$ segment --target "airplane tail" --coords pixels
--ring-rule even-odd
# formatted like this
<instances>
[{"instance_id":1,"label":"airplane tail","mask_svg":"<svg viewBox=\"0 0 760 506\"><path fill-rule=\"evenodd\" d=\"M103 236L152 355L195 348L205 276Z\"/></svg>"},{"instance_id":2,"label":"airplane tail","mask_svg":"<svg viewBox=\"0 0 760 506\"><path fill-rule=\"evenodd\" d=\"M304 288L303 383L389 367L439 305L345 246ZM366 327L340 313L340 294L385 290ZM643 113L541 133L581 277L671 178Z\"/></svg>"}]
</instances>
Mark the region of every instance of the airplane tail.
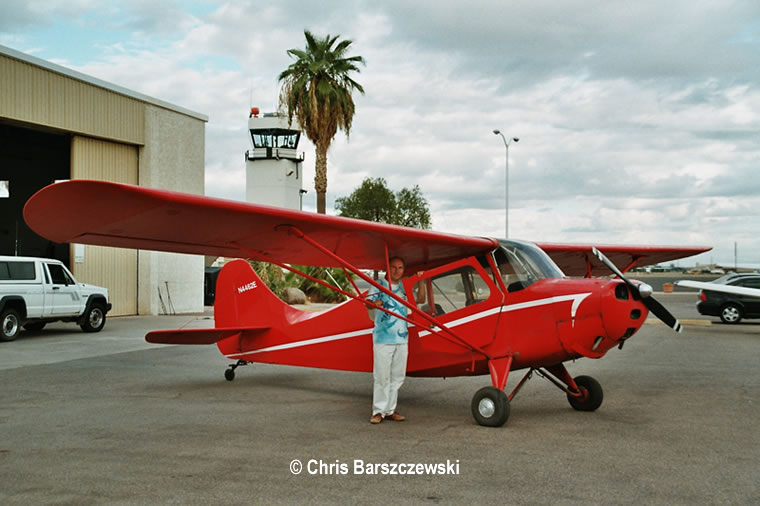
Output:
<instances>
[{"instance_id":1,"label":"airplane tail","mask_svg":"<svg viewBox=\"0 0 760 506\"><path fill-rule=\"evenodd\" d=\"M214 310L215 324L216 328L231 328L252 329L269 328L282 324L283 308L286 304L273 293L261 279L247 261L238 259L227 263L220 272L217 281Z\"/></svg>"},{"instance_id":2,"label":"airplane tail","mask_svg":"<svg viewBox=\"0 0 760 506\"><path fill-rule=\"evenodd\" d=\"M227 263L220 272L217 279L216 294L214 309L215 329L187 329L151 331L146 336L146 341L159 344L217 344L226 350L234 351L239 342L239 336L246 331L251 331L255 334L273 327L281 327L285 322L285 314L290 308L271 291L246 261L237 259Z\"/></svg>"}]
</instances>

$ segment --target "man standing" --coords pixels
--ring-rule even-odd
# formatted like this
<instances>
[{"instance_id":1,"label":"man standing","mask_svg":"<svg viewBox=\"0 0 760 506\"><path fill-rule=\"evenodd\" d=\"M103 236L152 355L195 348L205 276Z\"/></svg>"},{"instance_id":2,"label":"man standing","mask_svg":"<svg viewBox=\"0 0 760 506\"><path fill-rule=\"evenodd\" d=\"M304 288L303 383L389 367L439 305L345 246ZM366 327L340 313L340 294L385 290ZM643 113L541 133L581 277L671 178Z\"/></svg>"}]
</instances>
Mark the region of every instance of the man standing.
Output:
<instances>
[{"instance_id":1,"label":"man standing","mask_svg":"<svg viewBox=\"0 0 760 506\"><path fill-rule=\"evenodd\" d=\"M375 312L373 336L374 381L372 415L369 423L376 424L382 423L383 418L394 421L404 421L405 417L395 411L397 403L398 391L405 379L408 350L408 325L406 321L376 308ZM403 259L396 257L389 259L389 270L386 279L378 282L400 298L406 300L405 290L401 281L405 267ZM366 298L396 314L406 317L409 309L395 299L373 287Z\"/></svg>"}]
</instances>

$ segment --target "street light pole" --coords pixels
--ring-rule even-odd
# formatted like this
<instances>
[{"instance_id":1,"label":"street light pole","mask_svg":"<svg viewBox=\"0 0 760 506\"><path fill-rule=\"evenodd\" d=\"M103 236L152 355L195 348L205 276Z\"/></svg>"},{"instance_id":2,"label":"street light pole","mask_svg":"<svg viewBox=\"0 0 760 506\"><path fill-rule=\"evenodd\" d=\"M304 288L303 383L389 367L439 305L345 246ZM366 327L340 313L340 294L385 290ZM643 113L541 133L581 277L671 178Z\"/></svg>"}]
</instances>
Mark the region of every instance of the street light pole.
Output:
<instances>
[{"instance_id":1,"label":"street light pole","mask_svg":"<svg viewBox=\"0 0 760 506\"><path fill-rule=\"evenodd\" d=\"M506 152L505 171L505 239L509 237L509 219L508 215L509 203L509 145L513 142L519 142L519 138L515 137L508 140L499 129L494 129L493 134L501 136L504 142Z\"/></svg>"}]
</instances>

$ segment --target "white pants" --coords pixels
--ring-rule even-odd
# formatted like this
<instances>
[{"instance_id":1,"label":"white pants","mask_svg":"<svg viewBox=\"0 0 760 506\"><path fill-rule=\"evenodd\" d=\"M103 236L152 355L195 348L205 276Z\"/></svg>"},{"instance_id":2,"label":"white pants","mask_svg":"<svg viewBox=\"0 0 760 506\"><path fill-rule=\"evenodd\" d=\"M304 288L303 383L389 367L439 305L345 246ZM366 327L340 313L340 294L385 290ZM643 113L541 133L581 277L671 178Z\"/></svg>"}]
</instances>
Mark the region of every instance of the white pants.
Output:
<instances>
[{"instance_id":1,"label":"white pants","mask_svg":"<svg viewBox=\"0 0 760 506\"><path fill-rule=\"evenodd\" d=\"M397 405L398 391L403 384L406 373L408 350L408 344L382 344L374 343L373 348L373 355L374 359L373 368L374 381L372 414L390 415L394 413Z\"/></svg>"}]
</instances>

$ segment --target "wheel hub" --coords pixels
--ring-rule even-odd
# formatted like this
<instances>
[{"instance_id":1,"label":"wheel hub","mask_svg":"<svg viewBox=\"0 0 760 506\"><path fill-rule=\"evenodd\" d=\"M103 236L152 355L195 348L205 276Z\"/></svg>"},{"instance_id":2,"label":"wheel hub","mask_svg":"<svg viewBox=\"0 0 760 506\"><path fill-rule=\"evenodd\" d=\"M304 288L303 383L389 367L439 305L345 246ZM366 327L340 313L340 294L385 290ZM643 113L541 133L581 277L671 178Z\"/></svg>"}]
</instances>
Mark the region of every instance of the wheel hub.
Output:
<instances>
[{"instance_id":1,"label":"wheel hub","mask_svg":"<svg viewBox=\"0 0 760 506\"><path fill-rule=\"evenodd\" d=\"M489 398L481 399L478 405L478 410L481 416L488 418L492 417L496 411L496 406L493 400Z\"/></svg>"},{"instance_id":2,"label":"wheel hub","mask_svg":"<svg viewBox=\"0 0 760 506\"><path fill-rule=\"evenodd\" d=\"M102 313L98 310L93 310L90 314L90 324L94 327L98 327L100 324L102 320Z\"/></svg>"},{"instance_id":3,"label":"wheel hub","mask_svg":"<svg viewBox=\"0 0 760 506\"><path fill-rule=\"evenodd\" d=\"M3 322L3 332L7 335L13 335L16 331L18 326L18 322L16 318L11 315L7 315Z\"/></svg>"}]
</instances>

